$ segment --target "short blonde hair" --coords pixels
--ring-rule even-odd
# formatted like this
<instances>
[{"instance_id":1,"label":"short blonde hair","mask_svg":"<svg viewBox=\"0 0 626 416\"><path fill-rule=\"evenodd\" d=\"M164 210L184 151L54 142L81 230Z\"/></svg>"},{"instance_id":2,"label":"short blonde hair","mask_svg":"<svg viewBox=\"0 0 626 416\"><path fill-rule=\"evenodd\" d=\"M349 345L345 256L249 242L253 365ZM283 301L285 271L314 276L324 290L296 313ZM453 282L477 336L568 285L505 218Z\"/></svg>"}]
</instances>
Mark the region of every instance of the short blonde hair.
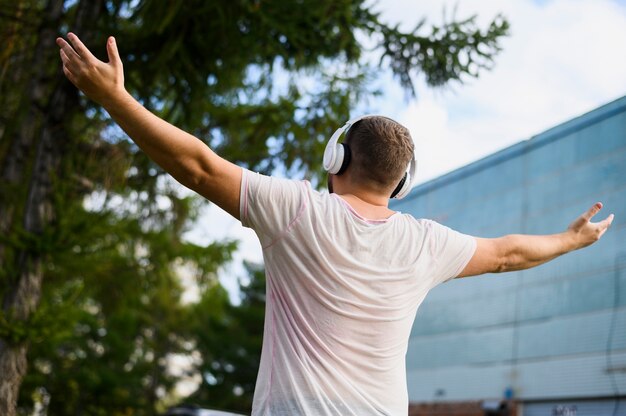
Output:
<instances>
[{"instance_id":1,"label":"short blonde hair","mask_svg":"<svg viewBox=\"0 0 626 416\"><path fill-rule=\"evenodd\" d=\"M360 120L350 127L346 135L345 143L350 147L351 155L351 161L348 168L354 180L360 184L368 187L377 191L392 192L399 183L407 169L414 154L414 144L408 129L390 118L379 116L372 116Z\"/></svg>"}]
</instances>

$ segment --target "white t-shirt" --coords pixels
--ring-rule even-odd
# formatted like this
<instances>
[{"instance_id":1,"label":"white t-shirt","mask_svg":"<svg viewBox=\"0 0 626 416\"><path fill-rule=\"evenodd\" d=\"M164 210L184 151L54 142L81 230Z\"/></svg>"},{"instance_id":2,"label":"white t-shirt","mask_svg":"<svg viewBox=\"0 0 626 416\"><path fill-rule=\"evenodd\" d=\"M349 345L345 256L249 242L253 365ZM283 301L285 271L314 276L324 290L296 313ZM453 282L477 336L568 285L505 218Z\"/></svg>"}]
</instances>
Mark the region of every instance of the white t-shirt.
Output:
<instances>
[{"instance_id":1,"label":"white t-shirt","mask_svg":"<svg viewBox=\"0 0 626 416\"><path fill-rule=\"evenodd\" d=\"M369 220L362 217L337 195L317 192L308 182L272 178L243 169L240 208L242 224L255 230L263 248L267 283L266 310L262 354L251 415L342 415L408 415L405 358L410 332L417 309L430 289L458 275L469 261L475 251L475 239L428 220L417 220L406 214L396 213L386 220Z\"/></svg>"}]
</instances>

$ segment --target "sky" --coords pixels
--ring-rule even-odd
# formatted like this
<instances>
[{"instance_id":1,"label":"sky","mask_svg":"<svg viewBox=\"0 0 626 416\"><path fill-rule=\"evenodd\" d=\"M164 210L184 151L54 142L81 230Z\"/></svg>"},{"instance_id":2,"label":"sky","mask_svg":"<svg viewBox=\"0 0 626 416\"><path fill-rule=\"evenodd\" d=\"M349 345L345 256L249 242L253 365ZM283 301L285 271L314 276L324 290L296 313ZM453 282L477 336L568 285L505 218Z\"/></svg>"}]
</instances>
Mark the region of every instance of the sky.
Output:
<instances>
[{"instance_id":1,"label":"sky","mask_svg":"<svg viewBox=\"0 0 626 416\"><path fill-rule=\"evenodd\" d=\"M476 15L479 27L484 28L499 12L507 18L511 26L510 35L501 42L503 50L496 58L494 70L482 72L479 78L432 91L421 82L417 87L417 99L408 101L404 92L389 73L384 73L379 81L383 94L368 103L368 110L394 118L409 128L416 145L418 164L416 184L423 183L539 133L625 95L626 91L626 0L461 0L455 1L380 0L372 3L374 10L380 11L383 21L399 24L409 30L424 16L433 24L441 24L444 7L450 12L456 5L458 19ZM214 205L209 205L196 227L186 237L202 245L225 239L240 239L240 247L232 264L220 272L220 281L230 291L233 302L237 299L237 279L245 275L240 264L242 260L262 262L261 249L254 233ZM194 290L187 292L188 300L193 300Z\"/></svg>"}]
</instances>

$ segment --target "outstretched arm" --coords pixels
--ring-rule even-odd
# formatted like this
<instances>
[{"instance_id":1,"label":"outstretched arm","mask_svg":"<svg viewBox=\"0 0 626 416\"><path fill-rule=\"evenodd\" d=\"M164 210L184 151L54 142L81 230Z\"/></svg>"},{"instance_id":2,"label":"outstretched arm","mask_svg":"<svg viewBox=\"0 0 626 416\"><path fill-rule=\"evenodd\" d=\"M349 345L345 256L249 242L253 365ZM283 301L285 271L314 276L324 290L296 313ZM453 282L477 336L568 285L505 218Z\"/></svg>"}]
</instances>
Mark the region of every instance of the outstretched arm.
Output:
<instances>
[{"instance_id":1,"label":"outstretched arm","mask_svg":"<svg viewBox=\"0 0 626 416\"><path fill-rule=\"evenodd\" d=\"M591 223L591 218L601 210L602 204L598 202L574 221L565 232L551 235L508 235L503 237L491 239L476 238L477 242L477 247L474 255L466 267L457 277L464 277L489 273L495 273L527 269L537 266L568 252L588 246L599 240L613 222L613 213L599 223Z\"/></svg>"},{"instance_id":2,"label":"outstretched arm","mask_svg":"<svg viewBox=\"0 0 626 416\"><path fill-rule=\"evenodd\" d=\"M218 205L236 218L239 218L239 196L241 176L241 168L221 158L200 140L159 118L147 110L124 89L123 67L114 38L110 37L107 42L108 63L103 62L94 57L76 35L68 33L69 44L62 38L57 39L65 76L88 97L103 106L117 123L148 156L183 185L197 192Z\"/></svg>"}]
</instances>

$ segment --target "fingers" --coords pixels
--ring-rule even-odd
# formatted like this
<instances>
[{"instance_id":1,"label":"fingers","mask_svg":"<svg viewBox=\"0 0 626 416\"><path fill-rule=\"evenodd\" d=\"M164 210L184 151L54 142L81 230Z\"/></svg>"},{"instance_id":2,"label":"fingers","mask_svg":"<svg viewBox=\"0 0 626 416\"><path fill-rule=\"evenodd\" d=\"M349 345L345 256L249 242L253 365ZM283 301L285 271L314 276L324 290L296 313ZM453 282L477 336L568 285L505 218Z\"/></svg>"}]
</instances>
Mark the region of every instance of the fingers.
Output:
<instances>
[{"instance_id":1,"label":"fingers","mask_svg":"<svg viewBox=\"0 0 626 416\"><path fill-rule=\"evenodd\" d=\"M605 229L609 227L612 223L614 218L614 214L610 214L607 218L602 221L598 223L601 227L601 228Z\"/></svg>"},{"instance_id":2,"label":"fingers","mask_svg":"<svg viewBox=\"0 0 626 416\"><path fill-rule=\"evenodd\" d=\"M61 51L59 51L63 65L63 66L68 68L73 67L74 70L76 70L76 63L72 61L72 57L71 59L67 54L67 52L62 49L59 50Z\"/></svg>"},{"instance_id":3,"label":"fingers","mask_svg":"<svg viewBox=\"0 0 626 416\"><path fill-rule=\"evenodd\" d=\"M612 213L604 220L598 223L599 228L598 239L600 239L608 229L610 226L612 222L614 217Z\"/></svg>"},{"instance_id":4,"label":"fingers","mask_svg":"<svg viewBox=\"0 0 626 416\"><path fill-rule=\"evenodd\" d=\"M602 203L600 202L595 203L590 209L581 215L581 217L587 221L590 221L602 208Z\"/></svg>"},{"instance_id":5,"label":"fingers","mask_svg":"<svg viewBox=\"0 0 626 416\"><path fill-rule=\"evenodd\" d=\"M72 47L73 46L68 43L62 38L57 38L57 44L62 52L65 52L65 57L69 60L76 59L80 59L80 57ZM63 58L63 56L60 57Z\"/></svg>"},{"instance_id":6,"label":"fingers","mask_svg":"<svg viewBox=\"0 0 626 416\"><path fill-rule=\"evenodd\" d=\"M75 80L76 80L75 76L67 66L63 66L63 70L64 74L71 82L75 84L76 83Z\"/></svg>"},{"instance_id":7,"label":"fingers","mask_svg":"<svg viewBox=\"0 0 626 416\"><path fill-rule=\"evenodd\" d=\"M59 36L56 40L57 45L63 50L74 55L78 56L70 44L64 39L60 37Z\"/></svg>"},{"instance_id":8,"label":"fingers","mask_svg":"<svg viewBox=\"0 0 626 416\"><path fill-rule=\"evenodd\" d=\"M77 67L77 63L71 58L67 55L68 53L62 48L59 52L63 64L62 68L65 75L73 84L75 81L75 74L79 72L79 70ZM80 59L76 54L76 59ZM71 49L71 47L67 46Z\"/></svg>"},{"instance_id":9,"label":"fingers","mask_svg":"<svg viewBox=\"0 0 626 416\"><path fill-rule=\"evenodd\" d=\"M85 68L85 64L92 63L97 60L85 46L76 35L69 32L67 36L71 44L64 39L59 37L55 40L60 49L59 51L63 66L63 71L65 75L70 81L76 85L76 81Z\"/></svg>"},{"instance_id":10,"label":"fingers","mask_svg":"<svg viewBox=\"0 0 626 416\"><path fill-rule=\"evenodd\" d=\"M79 74L81 72L80 67L82 63L82 59L76 52L71 45L62 38L56 38L56 42L60 49L59 51L60 55L63 65L63 71L65 75L72 83L76 84L76 74Z\"/></svg>"},{"instance_id":11,"label":"fingers","mask_svg":"<svg viewBox=\"0 0 626 416\"><path fill-rule=\"evenodd\" d=\"M86 60L95 60L97 59L82 42L76 35L70 32L67 36L76 52L80 57Z\"/></svg>"},{"instance_id":12,"label":"fingers","mask_svg":"<svg viewBox=\"0 0 626 416\"><path fill-rule=\"evenodd\" d=\"M109 60L109 63L113 65L114 66L120 66L122 62L117 47L115 39L112 36L108 38L107 45L107 52Z\"/></svg>"}]
</instances>

